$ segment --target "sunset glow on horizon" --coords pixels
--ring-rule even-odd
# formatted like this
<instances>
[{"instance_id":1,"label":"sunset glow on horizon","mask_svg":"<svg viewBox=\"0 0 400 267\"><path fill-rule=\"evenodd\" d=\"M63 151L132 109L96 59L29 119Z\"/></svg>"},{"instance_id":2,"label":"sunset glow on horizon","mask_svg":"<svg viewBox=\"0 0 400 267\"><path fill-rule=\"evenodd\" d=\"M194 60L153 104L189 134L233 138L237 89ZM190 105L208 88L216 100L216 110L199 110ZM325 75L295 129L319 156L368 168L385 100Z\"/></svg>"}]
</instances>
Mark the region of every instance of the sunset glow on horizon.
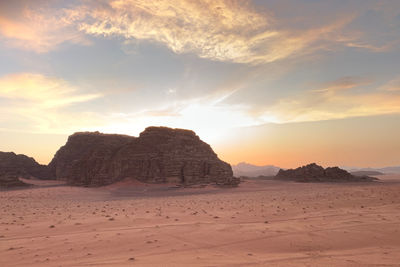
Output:
<instances>
[{"instance_id":1,"label":"sunset glow on horizon","mask_svg":"<svg viewBox=\"0 0 400 267\"><path fill-rule=\"evenodd\" d=\"M310 0L255 1L221 0L181 1L111 0L93 1L35 0L0 1L0 150L26 154L45 164L49 162L58 148L65 143L68 135L80 131L96 131L137 136L148 126L164 126L194 130L224 160L232 164L244 162L260 165L270 164L282 167L294 167L316 161L323 165L374 167L400 165L400 15L400 2L387 0L314 1Z\"/></svg>"}]
</instances>

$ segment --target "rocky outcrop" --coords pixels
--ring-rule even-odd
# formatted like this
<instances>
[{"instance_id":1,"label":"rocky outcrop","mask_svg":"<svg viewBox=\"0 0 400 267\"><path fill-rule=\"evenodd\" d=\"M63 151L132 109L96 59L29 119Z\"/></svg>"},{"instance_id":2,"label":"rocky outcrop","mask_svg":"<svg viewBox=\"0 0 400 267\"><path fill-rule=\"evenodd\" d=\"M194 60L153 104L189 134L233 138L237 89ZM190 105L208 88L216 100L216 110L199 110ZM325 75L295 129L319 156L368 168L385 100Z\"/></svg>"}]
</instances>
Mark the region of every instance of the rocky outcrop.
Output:
<instances>
[{"instance_id":1,"label":"rocky outcrop","mask_svg":"<svg viewBox=\"0 0 400 267\"><path fill-rule=\"evenodd\" d=\"M0 152L0 175L4 175L17 176L27 178L31 178L33 177L42 179L46 179L51 178L51 174L47 167L38 163L32 158L22 154L16 154L12 152Z\"/></svg>"},{"instance_id":2,"label":"rocky outcrop","mask_svg":"<svg viewBox=\"0 0 400 267\"><path fill-rule=\"evenodd\" d=\"M27 185L19 180L18 177L29 178L34 178L47 179L51 177L50 173L47 166L38 164L34 159L22 154L18 155L12 152L0 152L0 187L9 187L22 186Z\"/></svg>"},{"instance_id":3,"label":"rocky outcrop","mask_svg":"<svg viewBox=\"0 0 400 267\"><path fill-rule=\"evenodd\" d=\"M337 167L329 167L325 169L322 167L314 163L308 165L300 167L296 169L280 170L276 176L277 179L290 180L301 182L349 182L372 181L377 180L376 178L365 176L355 176L344 170Z\"/></svg>"},{"instance_id":4,"label":"rocky outcrop","mask_svg":"<svg viewBox=\"0 0 400 267\"><path fill-rule=\"evenodd\" d=\"M97 132L86 132L84 133L76 133L70 136L66 144L59 149L52 160L49 164L49 168L56 179L67 180L70 184L93 185L111 184L114 180L109 177L112 160L116 153L125 145L136 138L124 135L104 134Z\"/></svg>"},{"instance_id":5,"label":"rocky outcrop","mask_svg":"<svg viewBox=\"0 0 400 267\"><path fill-rule=\"evenodd\" d=\"M162 183L167 182L180 183L186 185L206 183L212 183L230 185L235 185L240 182L233 177L231 166L218 158L209 145L203 142L192 130L174 129L163 127L149 127L137 137L121 135L84 132L76 133L69 137L65 146L61 147L49 165L50 169L57 179L66 180L69 184L92 186L97 186L109 184L125 178L134 178L143 182L152 183Z\"/></svg>"}]
</instances>

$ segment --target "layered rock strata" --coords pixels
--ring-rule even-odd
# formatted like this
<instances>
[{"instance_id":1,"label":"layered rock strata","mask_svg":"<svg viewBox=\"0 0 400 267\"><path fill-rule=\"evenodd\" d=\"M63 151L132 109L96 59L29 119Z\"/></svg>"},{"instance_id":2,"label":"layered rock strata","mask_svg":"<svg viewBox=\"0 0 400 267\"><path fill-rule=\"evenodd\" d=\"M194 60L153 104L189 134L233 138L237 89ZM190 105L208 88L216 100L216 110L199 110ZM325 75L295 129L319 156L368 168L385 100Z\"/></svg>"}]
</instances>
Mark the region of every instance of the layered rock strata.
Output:
<instances>
[{"instance_id":1,"label":"layered rock strata","mask_svg":"<svg viewBox=\"0 0 400 267\"><path fill-rule=\"evenodd\" d=\"M218 158L209 145L202 141L192 130L174 129L163 127L149 127L137 137L123 135L105 134L97 132L82 132L71 135L65 145L61 147L49 165L50 170L57 179L61 179L75 185L98 186L109 184L127 178L133 178L146 183L162 183L169 182L187 185L196 184L213 183L221 185L236 185L240 182L233 176L231 166Z\"/></svg>"}]
</instances>

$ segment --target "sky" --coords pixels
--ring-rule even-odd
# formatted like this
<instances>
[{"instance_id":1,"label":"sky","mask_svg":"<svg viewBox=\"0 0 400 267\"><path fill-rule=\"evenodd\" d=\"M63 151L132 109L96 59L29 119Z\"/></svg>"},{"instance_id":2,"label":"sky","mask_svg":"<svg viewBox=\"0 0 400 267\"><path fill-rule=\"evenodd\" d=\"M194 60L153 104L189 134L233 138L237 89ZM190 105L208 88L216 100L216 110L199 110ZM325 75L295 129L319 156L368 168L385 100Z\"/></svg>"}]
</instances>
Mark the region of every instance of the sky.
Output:
<instances>
[{"instance_id":1,"label":"sky","mask_svg":"<svg viewBox=\"0 0 400 267\"><path fill-rule=\"evenodd\" d=\"M316 162L324 166L382 167L400 164L400 0L283 0L279 1L265 0L99 0L95 1L51 0L0 0L0 150L26 154L46 165L71 133L82 131L95 131L126 134L136 136L148 126L164 126L194 130L203 140L211 145L220 158L232 164L244 162L260 165L275 165L286 168Z\"/></svg>"}]
</instances>

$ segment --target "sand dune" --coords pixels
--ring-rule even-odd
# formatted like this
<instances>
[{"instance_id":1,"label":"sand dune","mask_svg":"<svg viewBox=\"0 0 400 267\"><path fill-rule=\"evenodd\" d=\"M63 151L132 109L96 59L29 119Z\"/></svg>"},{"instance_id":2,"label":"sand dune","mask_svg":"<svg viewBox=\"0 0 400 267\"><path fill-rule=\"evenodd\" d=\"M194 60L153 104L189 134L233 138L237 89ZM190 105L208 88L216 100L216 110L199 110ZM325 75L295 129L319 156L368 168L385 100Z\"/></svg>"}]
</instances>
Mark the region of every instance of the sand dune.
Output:
<instances>
[{"instance_id":1,"label":"sand dune","mask_svg":"<svg viewBox=\"0 0 400 267\"><path fill-rule=\"evenodd\" d=\"M378 183L336 184L309 184L261 180L245 181L237 188L221 188L210 186L202 188L178 188L171 184L166 186L150 185L127 181L100 188L83 188L52 184L40 184L33 188L0 192L0 266L223 266L398 266L400 257L400 178L391 176L389 180Z\"/></svg>"}]
</instances>

